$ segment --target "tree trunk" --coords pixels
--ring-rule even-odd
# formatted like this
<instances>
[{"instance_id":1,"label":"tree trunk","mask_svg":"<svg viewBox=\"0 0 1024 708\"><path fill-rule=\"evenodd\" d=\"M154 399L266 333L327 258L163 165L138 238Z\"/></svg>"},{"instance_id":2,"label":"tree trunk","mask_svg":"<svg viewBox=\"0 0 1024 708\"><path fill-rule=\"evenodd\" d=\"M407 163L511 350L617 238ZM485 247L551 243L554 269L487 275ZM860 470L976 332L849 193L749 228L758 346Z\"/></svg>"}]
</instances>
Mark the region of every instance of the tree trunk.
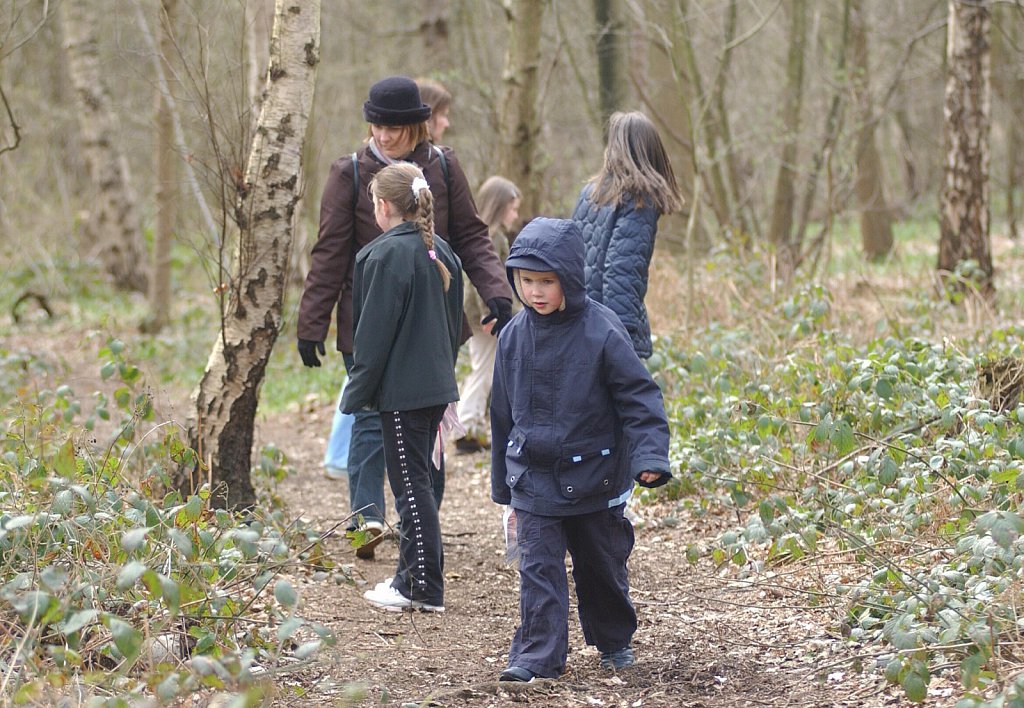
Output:
<instances>
[{"instance_id":1,"label":"tree trunk","mask_svg":"<svg viewBox=\"0 0 1024 708\"><path fill-rule=\"evenodd\" d=\"M796 258L793 248L792 237L795 196L796 164L798 152L798 141L803 91L804 53L807 31L807 0L793 0L790 9L792 15L788 45L786 87L781 118L787 132L780 156L780 163L776 180L769 233L769 240L775 247L778 260L778 275L787 280L792 274Z\"/></svg>"},{"instance_id":2,"label":"tree trunk","mask_svg":"<svg viewBox=\"0 0 1024 708\"><path fill-rule=\"evenodd\" d=\"M167 101L162 91L158 89L156 97L157 146L155 155L157 224L154 234L152 260L153 265L149 293L150 315L143 329L149 333L156 333L166 326L170 318L171 300L171 257L176 221L178 195L177 184L177 168L179 157L175 149L173 114L174 107ZM175 75L169 61L175 52L174 34L177 12L177 0L162 0L158 25L160 29L160 60L164 67L164 75L168 77Z\"/></svg>"},{"instance_id":3,"label":"tree trunk","mask_svg":"<svg viewBox=\"0 0 1024 708\"><path fill-rule=\"evenodd\" d=\"M992 31L991 62L991 79L993 92L1005 109L1002 114L1006 116L1004 124L1006 147L1004 151L1006 174L1005 192L1007 232L1009 239L1019 238L1017 194L1020 188L1021 177L1020 152L1024 144L1019 118L1024 112L1024 75L1016 58L1021 41L1019 7L1010 7L994 13L992 21L997 30Z\"/></svg>"},{"instance_id":4,"label":"tree trunk","mask_svg":"<svg viewBox=\"0 0 1024 708\"><path fill-rule=\"evenodd\" d=\"M508 24L508 50L504 75L505 88L501 114L501 142L498 163L499 172L514 182L522 192L520 214L527 220L537 212L539 185L535 169L535 149L540 127L537 111L538 75L541 56L540 45L542 22L546 2L542 0L510 0L506 5Z\"/></svg>"},{"instance_id":5,"label":"tree trunk","mask_svg":"<svg viewBox=\"0 0 1024 708\"><path fill-rule=\"evenodd\" d=\"M856 172L854 187L860 213L861 244L864 255L868 260L878 260L890 253L893 245L893 233L891 217L886 199L884 173L875 138L876 119L873 113L873 103L870 90L870 67L868 41L869 29L863 0L855 0L851 20L852 67L852 90L857 119L858 130L856 141Z\"/></svg>"},{"instance_id":6,"label":"tree trunk","mask_svg":"<svg viewBox=\"0 0 1024 708\"><path fill-rule=\"evenodd\" d=\"M252 506L256 498L250 475L255 415L266 366L280 330L282 307L296 206L300 196L302 177L302 150L311 108L320 47L320 0L277 0L264 101L233 215L240 233L221 331L212 351L205 371L194 394L196 418L189 423L189 441L206 469L179 469L177 487L187 493L210 480L215 503L234 509Z\"/></svg>"},{"instance_id":7,"label":"tree trunk","mask_svg":"<svg viewBox=\"0 0 1024 708\"><path fill-rule=\"evenodd\" d=\"M948 278L964 260L975 260L979 270L974 276L981 293L990 297L994 291L989 228L989 209L990 53L990 0L969 3L950 0L947 45L947 76L944 113L945 123L944 139L946 156L943 187L940 203L940 236L938 262L940 274ZM960 283L951 283L958 289Z\"/></svg>"},{"instance_id":8,"label":"tree trunk","mask_svg":"<svg viewBox=\"0 0 1024 708\"><path fill-rule=\"evenodd\" d=\"M681 213L668 216L664 226L659 228L658 241L677 253L686 249L684 235L690 211L694 205L693 190L696 161L691 114L694 97L693 85L681 49L685 32L681 8L673 1L647 4L640 20L647 49L645 53L646 62L631 67L631 82L635 87L647 112L658 127L677 178L684 201ZM698 221L694 226L694 241L706 245L707 235Z\"/></svg>"},{"instance_id":9,"label":"tree trunk","mask_svg":"<svg viewBox=\"0 0 1024 708\"><path fill-rule=\"evenodd\" d=\"M452 68L451 53L449 39L449 0L424 0L420 28L424 52L424 67L428 70L439 70L445 73ZM425 73L421 70L416 73Z\"/></svg>"},{"instance_id":10,"label":"tree trunk","mask_svg":"<svg viewBox=\"0 0 1024 708\"><path fill-rule=\"evenodd\" d=\"M127 161L119 147L121 143L117 117L113 110L100 64L96 23L102 12L89 0L58 3L58 11L63 28L69 73L78 98L77 113L81 138L82 153L96 191L86 230L89 240L98 247L101 261L118 288L146 293L148 282L144 261L145 248Z\"/></svg>"},{"instance_id":11,"label":"tree trunk","mask_svg":"<svg viewBox=\"0 0 1024 708\"><path fill-rule=\"evenodd\" d=\"M593 0L596 25L596 50L599 85L599 103L603 129L606 133L608 121L612 113L621 109L624 102L623 60L624 28L618 0Z\"/></svg>"},{"instance_id":12,"label":"tree trunk","mask_svg":"<svg viewBox=\"0 0 1024 708\"><path fill-rule=\"evenodd\" d=\"M801 261L810 254L804 248L807 228L815 201L822 170L830 159L839 137L843 122L844 104L844 84L847 79L847 55L850 31L850 20L853 0L844 0L838 46L836 50L836 66L832 81L834 88L825 122L823 137L821 147L813 157L811 170L807 180L799 215L799 220L793 240L795 251ZM809 250L816 250L824 245L819 237ZM826 203L826 209L830 214L833 206Z\"/></svg>"},{"instance_id":13,"label":"tree trunk","mask_svg":"<svg viewBox=\"0 0 1024 708\"><path fill-rule=\"evenodd\" d=\"M246 45L247 92L254 116L259 114L261 95L265 85L266 68L269 56L269 44L271 32L271 24L272 0L244 0L243 10L246 33Z\"/></svg>"}]
</instances>

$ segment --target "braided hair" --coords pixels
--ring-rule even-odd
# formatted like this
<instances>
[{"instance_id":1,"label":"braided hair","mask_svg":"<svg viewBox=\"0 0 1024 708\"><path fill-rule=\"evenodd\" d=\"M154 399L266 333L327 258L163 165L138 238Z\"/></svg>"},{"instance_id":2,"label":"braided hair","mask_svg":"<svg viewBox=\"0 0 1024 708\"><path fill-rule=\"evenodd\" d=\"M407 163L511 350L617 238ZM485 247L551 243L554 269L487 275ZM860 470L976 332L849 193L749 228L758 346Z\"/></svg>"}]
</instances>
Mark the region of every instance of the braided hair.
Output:
<instances>
[{"instance_id":1,"label":"braided hair","mask_svg":"<svg viewBox=\"0 0 1024 708\"><path fill-rule=\"evenodd\" d=\"M451 274L443 262L437 258L434 248L434 206L432 193L420 169L412 163L400 162L385 167L376 174L370 184L371 191L375 199L382 199L393 205L406 220L416 223L420 230L422 239L431 258L439 270L445 292L450 288Z\"/></svg>"}]
</instances>

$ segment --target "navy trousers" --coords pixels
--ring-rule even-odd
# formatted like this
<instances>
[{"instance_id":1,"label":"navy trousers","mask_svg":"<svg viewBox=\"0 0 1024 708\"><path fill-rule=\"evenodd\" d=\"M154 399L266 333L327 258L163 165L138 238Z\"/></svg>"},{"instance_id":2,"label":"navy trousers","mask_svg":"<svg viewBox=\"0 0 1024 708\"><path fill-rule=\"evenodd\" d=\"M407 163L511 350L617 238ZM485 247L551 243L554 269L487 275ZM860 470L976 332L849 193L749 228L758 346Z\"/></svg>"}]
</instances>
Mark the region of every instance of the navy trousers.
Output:
<instances>
[{"instance_id":1,"label":"navy trousers","mask_svg":"<svg viewBox=\"0 0 1024 708\"><path fill-rule=\"evenodd\" d=\"M384 451L388 477L400 518L399 556L397 569L392 585L407 598L443 607L444 585L443 570L444 560L437 501L433 490L440 472L431 463L431 454L446 404L410 411L380 413Z\"/></svg>"},{"instance_id":2,"label":"navy trousers","mask_svg":"<svg viewBox=\"0 0 1024 708\"><path fill-rule=\"evenodd\" d=\"M624 504L614 508L577 516L549 517L516 510L518 539L520 554L520 621L511 646L508 665L526 669L541 677L557 678L564 671L568 652L568 622L569 600L565 555L567 550L572 558L579 617L586 644L595 646L602 652L614 651L629 645L637 626L636 613L629 596L627 561L634 544L633 525L623 516Z\"/></svg>"}]
</instances>

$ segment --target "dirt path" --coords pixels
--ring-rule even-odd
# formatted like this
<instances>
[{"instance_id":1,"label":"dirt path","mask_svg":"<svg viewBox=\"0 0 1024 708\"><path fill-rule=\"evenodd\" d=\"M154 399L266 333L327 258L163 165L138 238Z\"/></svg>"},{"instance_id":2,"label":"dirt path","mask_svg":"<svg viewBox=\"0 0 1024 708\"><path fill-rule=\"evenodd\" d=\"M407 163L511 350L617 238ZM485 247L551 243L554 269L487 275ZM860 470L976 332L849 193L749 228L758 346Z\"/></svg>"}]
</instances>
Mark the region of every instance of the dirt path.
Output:
<instances>
[{"instance_id":1,"label":"dirt path","mask_svg":"<svg viewBox=\"0 0 1024 708\"><path fill-rule=\"evenodd\" d=\"M584 645L575 616L570 616L570 652L566 674L558 680L523 685L497 684L518 615L516 574L503 562L499 507L490 502L486 455L452 455L450 449L447 489L441 513L446 556L446 614L388 613L373 608L360 597L364 588L300 580L305 616L330 626L338 635L339 646L322 654L318 664L287 676L277 705L382 705L499 706L513 703L546 706L775 706L808 705L864 706L901 705L900 697L882 680L877 648L864 649L842 639L836 622L842 611L815 600L815 589L837 580L836 570L813 567L779 570L775 576L739 577L733 567L720 574L709 562L688 563L685 556L688 544L708 542L726 521L717 518L698 519L671 502L641 507L631 576L640 625L634 641L639 665L618 675L599 669L597 651ZM259 434L285 449L297 471L279 490L292 511L326 528L346 516L346 483L327 480L319 467L328 424L327 411L279 417L261 422ZM371 586L394 572L398 545L383 543L373 561L360 561L339 539L332 548L351 565L355 577ZM928 705L953 705L955 676L939 677L931 683ZM862 673L852 670L850 659L863 651Z\"/></svg>"},{"instance_id":2,"label":"dirt path","mask_svg":"<svg viewBox=\"0 0 1024 708\"><path fill-rule=\"evenodd\" d=\"M446 555L446 614L392 614L373 608L361 598L363 590L393 573L398 545L383 543L374 561L359 561L341 537L328 541L333 556L350 565L356 586L293 577L302 597L301 615L331 627L340 641L301 669L276 675L280 690L273 703L282 706L364 706L379 705L500 706L514 703L541 706L909 706L881 676L888 657L877 647L862 647L841 638L842 606L830 606L829 590L845 580L847 569L826 555L810 565L795 565L747 574L733 566L718 569L705 558L693 565L685 559L689 545L705 546L735 520L699 515L689 505L667 501L640 507L636 547L631 560L632 595L640 618L634 641L639 665L618 675L599 669L597 651L584 645L575 616L570 617L570 653L566 672L559 680L520 685L497 682L518 617L516 573L504 563L499 508L490 501L486 455L456 455L449 449L448 483L441 516ZM320 466L331 414L330 403L308 403L299 411L257 416L255 449L272 442L286 452L295 471L278 489L290 517L303 516L324 531L347 516L347 484L326 479ZM94 347L72 333L46 333L54 352L65 352L69 379L86 389L97 384ZM932 678L926 705L951 707L962 693L953 665ZM161 416L185 419L183 393L154 390ZM33 344L33 337L5 342L12 349Z\"/></svg>"}]
</instances>

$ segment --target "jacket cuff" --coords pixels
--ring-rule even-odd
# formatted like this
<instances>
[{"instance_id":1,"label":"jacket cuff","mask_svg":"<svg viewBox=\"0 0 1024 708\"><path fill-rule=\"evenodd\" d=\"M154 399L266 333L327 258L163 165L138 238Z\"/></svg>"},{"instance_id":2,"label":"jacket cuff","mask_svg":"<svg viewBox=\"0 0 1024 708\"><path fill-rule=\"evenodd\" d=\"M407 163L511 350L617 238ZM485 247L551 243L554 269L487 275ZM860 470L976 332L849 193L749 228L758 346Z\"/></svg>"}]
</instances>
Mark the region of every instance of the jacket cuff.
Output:
<instances>
[{"instance_id":1,"label":"jacket cuff","mask_svg":"<svg viewBox=\"0 0 1024 708\"><path fill-rule=\"evenodd\" d=\"M635 480L641 472L647 471L660 472L671 477L670 465L668 459L660 456L645 456L636 458L631 461L630 474Z\"/></svg>"}]
</instances>

